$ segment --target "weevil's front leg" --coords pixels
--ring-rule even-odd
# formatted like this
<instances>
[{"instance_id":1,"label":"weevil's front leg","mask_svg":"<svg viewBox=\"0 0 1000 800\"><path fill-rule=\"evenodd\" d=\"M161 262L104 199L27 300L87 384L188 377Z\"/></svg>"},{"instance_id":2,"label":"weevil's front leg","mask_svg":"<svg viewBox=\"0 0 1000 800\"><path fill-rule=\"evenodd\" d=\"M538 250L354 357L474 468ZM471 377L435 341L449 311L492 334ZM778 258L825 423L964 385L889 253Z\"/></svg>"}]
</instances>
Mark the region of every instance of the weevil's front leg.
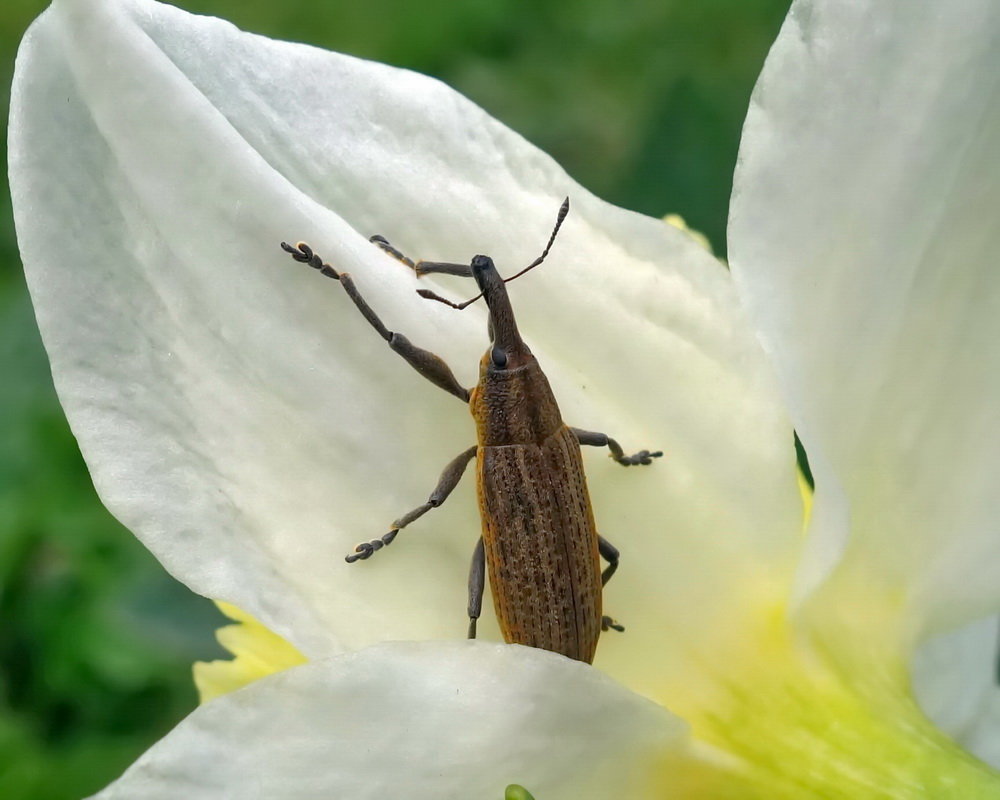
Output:
<instances>
[{"instance_id":1,"label":"weevil's front leg","mask_svg":"<svg viewBox=\"0 0 1000 800\"><path fill-rule=\"evenodd\" d=\"M324 262L307 244L300 242L293 246L282 241L281 247L297 261L307 264L324 275L340 282L346 292L363 316L389 345L391 349L397 353L419 373L436 385L454 395L465 402L469 400L469 391L460 385L449 367L440 357L433 353L415 346L402 334L389 331L357 290L350 275L345 272L338 272L332 267Z\"/></svg>"},{"instance_id":2,"label":"weevil's front leg","mask_svg":"<svg viewBox=\"0 0 1000 800\"><path fill-rule=\"evenodd\" d=\"M662 450L653 452L644 450L629 456L625 455L621 447L615 440L603 433L586 431L578 428L571 428L580 445L585 445L602 447L607 446L611 452L611 457L618 463L624 466L643 465L648 465L652 463L652 459L663 456Z\"/></svg>"},{"instance_id":3,"label":"weevil's front leg","mask_svg":"<svg viewBox=\"0 0 1000 800\"><path fill-rule=\"evenodd\" d=\"M396 520L388 533L377 539L362 543L357 546L354 553L345 557L347 563L368 559L377 551L392 543L399 531L431 509L440 506L458 484L469 462L476 454L477 446L473 446L452 460L445 468L440 477L438 484L429 497L428 501Z\"/></svg>"},{"instance_id":4,"label":"weevil's front leg","mask_svg":"<svg viewBox=\"0 0 1000 800\"><path fill-rule=\"evenodd\" d=\"M610 564L602 573L602 587L608 583L608 582L618 569L620 556L618 549L601 536L598 535L599 553ZM613 630L620 632L624 632L625 628L610 617L608 616L603 616L601 625L602 631Z\"/></svg>"},{"instance_id":5,"label":"weevil's front leg","mask_svg":"<svg viewBox=\"0 0 1000 800\"><path fill-rule=\"evenodd\" d=\"M481 613L485 582L485 555L483 539L480 537L474 551L470 569L468 584L468 614L470 621L468 631L468 639L476 639L476 633L477 621Z\"/></svg>"},{"instance_id":6,"label":"weevil's front leg","mask_svg":"<svg viewBox=\"0 0 1000 800\"><path fill-rule=\"evenodd\" d=\"M442 262L433 262L422 260L414 261L396 248L384 237L380 235L373 235L369 241L375 244L388 254L415 271L418 277L431 273L456 275L464 277L472 277L471 265Z\"/></svg>"}]
</instances>

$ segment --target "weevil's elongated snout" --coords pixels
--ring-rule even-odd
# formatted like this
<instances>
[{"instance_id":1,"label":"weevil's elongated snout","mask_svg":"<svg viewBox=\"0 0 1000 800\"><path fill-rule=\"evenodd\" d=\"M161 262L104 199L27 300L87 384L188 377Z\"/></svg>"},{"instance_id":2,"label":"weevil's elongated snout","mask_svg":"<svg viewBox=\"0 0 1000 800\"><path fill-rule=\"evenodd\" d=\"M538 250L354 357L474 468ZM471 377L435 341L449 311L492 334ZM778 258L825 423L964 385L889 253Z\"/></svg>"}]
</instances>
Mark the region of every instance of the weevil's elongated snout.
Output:
<instances>
[{"instance_id":1,"label":"weevil's elongated snout","mask_svg":"<svg viewBox=\"0 0 1000 800\"><path fill-rule=\"evenodd\" d=\"M489 302L489 296L490 292L503 285L503 281L500 277L493 261L489 256L481 255L475 255L471 262L471 268L472 274L480 290Z\"/></svg>"},{"instance_id":2,"label":"weevil's elongated snout","mask_svg":"<svg viewBox=\"0 0 1000 800\"><path fill-rule=\"evenodd\" d=\"M473 276L488 306L490 315L490 328L492 332L494 348L501 349L510 355L529 352L518 331L513 311L504 281L500 276L491 257L477 254L472 260L471 264Z\"/></svg>"}]
</instances>

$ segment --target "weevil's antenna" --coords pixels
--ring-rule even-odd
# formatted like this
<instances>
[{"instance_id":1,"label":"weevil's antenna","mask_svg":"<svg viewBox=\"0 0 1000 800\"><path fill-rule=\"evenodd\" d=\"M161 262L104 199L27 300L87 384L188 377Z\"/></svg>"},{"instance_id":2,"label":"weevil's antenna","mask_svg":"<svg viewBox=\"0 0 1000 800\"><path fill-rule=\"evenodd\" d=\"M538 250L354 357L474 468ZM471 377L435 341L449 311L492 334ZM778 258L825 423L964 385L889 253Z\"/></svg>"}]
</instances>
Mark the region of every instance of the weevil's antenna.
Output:
<instances>
[{"instance_id":1,"label":"weevil's antenna","mask_svg":"<svg viewBox=\"0 0 1000 800\"><path fill-rule=\"evenodd\" d=\"M540 256L528 266L513 276L509 278L504 279L504 283L512 281L539 265L545 260L564 221L569 211L569 198L567 196L560 208L554 228L546 246Z\"/></svg>"},{"instance_id":2,"label":"weevil's antenna","mask_svg":"<svg viewBox=\"0 0 1000 800\"><path fill-rule=\"evenodd\" d=\"M434 300L442 303L456 310L462 310L484 296L482 292L469 300L462 303L454 303L428 289L418 289L417 294L426 299Z\"/></svg>"},{"instance_id":3,"label":"weevil's antenna","mask_svg":"<svg viewBox=\"0 0 1000 800\"><path fill-rule=\"evenodd\" d=\"M569 200L568 195L561 205L553 231L541 255L528 266L509 278L503 279L503 283L510 282L524 274L542 263L550 252L557 234L569 211ZM430 290L420 289L416 292L423 298L437 301L457 310L462 310L484 296L482 292L474 297L462 303L455 303L444 298Z\"/></svg>"}]
</instances>

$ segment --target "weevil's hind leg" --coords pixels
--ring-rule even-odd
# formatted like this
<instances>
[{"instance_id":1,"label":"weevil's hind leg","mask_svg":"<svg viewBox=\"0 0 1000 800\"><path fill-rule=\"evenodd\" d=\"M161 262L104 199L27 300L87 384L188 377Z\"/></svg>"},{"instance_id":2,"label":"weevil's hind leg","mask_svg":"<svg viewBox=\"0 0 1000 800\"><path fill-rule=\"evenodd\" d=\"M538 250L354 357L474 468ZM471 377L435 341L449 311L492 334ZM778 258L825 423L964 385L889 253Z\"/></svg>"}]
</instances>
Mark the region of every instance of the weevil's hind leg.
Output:
<instances>
[{"instance_id":1,"label":"weevil's hind leg","mask_svg":"<svg viewBox=\"0 0 1000 800\"><path fill-rule=\"evenodd\" d=\"M468 586L468 614L469 618L468 639L476 639L477 621L481 613L485 582L485 554L483 540L480 536L474 551L470 567Z\"/></svg>"},{"instance_id":2,"label":"weevil's hind leg","mask_svg":"<svg viewBox=\"0 0 1000 800\"><path fill-rule=\"evenodd\" d=\"M602 573L602 587L605 586L618 569L620 557L618 549L601 536L598 535L599 553L609 564ZM620 632L624 632L625 628L610 617L608 616L602 616L601 627L602 631L613 630Z\"/></svg>"},{"instance_id":3,"label":"weevil's hind leg","mask_svg":"<svg viewBox=\"0 0 1000 800\"><path fill-rule=\"evenodd\" d=\"M652 463L652 459L662 457L662 451L654 451L643 450L632 455L626 456L622 448L615 440L603 433L586 431L578 428L571 428L580 445L608 447L611 452L611 457L618 463L624 466L643 465L648 465Z\"/></svg>"},{"instance_id":4,"label":"weevil's hind leg","mask_svg":"<svg viewBox=\"0 0 1000 800\"><path fill-rule=\"evenodd\" d=\"M600 555L607 561L609 565L602 573L602 587L606 585L618 569L620 557L620 553L617 548L601 536L598 536L599 550Z\"/></svg>"},{"instance_id":5,"label":"weevil's hind leg","mask_svg":"<svg viewBox=\"0 0 1000 800\"><path fill-rule=\"evenodd\" d=\"M402 334L388 330L377 315L359 293L350 275L345 272L338 272L332 267L324 262L307 244L300 242L293 246L282 241L281 247L297 261L307 264L324 275L340 282L346 292L364 317L389 345L391 349L397 353L420 374L436 385L467 403L469 398L469 391L459 384L451 369L440 357L433 353L415 346Z\"/></svg>"},{"instance_id":6,"label":"weevil's hind leg","mask_svg":"<svg viewBox=\"0 0 1000 800\"><path fill-rule=\"evenodd\" d=\"M432 509L442 505L446 499L458 484L469 462L477 453L477 446L473 446L454 458L444 469L435 488L426 502L396 520L388 533L377 539L361 543L355 548L355 552L344 559L349 563L370 558L375 552L392 543L399 531Z\"/></svg>"},{"instance_id":7,"label":"weevil's hind leg","mask_svg":"<svg viewBox=\"0 0 1000 800\"><path fill-rule=\"evenodd\" d=\"M617 632L625 632L625 627L609 616L602 616L601 627L602 632L605 632L609 630L613 630Z\"/></svg>"}]
</instances>

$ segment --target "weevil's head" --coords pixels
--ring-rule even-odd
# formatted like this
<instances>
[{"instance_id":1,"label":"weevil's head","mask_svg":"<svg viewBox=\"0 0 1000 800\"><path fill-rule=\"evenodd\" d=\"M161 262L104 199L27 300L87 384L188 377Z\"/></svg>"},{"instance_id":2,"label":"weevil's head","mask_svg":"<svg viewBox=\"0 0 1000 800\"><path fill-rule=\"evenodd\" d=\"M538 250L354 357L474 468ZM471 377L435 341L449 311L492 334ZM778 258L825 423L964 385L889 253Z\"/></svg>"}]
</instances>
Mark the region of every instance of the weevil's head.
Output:
<instances>
[{"instance_id":1,"label":"weevil's head","mask_svg":"<svg viewBox=\"0 0 1000 800\"><path fill-rule=\"evenodd\" d=\"M512 370L524 365L534 358L520 336L505 283L499 274L492 259L484 255L476 255L471 262L472 273L489 309L489 333L491 340L491 347L487 354L490 367L495 370Z\"/></svg>"},{"instance_id":2,"label":"weevil's head","mask_svg":"<svg viewBox=\"0 0 1000 800\"><path fill-rule=\"evenodd\" d=\"M470 408L478 424L480 443L491 445L542 443L562 424L558 408L547 380L534 356L519 335L506 284L498 273L491 258L479 255L471 261L472 273L489 308L489 332L491 344L480 361L480 380L470 399Z\"/></svg>"}]
</instances>

